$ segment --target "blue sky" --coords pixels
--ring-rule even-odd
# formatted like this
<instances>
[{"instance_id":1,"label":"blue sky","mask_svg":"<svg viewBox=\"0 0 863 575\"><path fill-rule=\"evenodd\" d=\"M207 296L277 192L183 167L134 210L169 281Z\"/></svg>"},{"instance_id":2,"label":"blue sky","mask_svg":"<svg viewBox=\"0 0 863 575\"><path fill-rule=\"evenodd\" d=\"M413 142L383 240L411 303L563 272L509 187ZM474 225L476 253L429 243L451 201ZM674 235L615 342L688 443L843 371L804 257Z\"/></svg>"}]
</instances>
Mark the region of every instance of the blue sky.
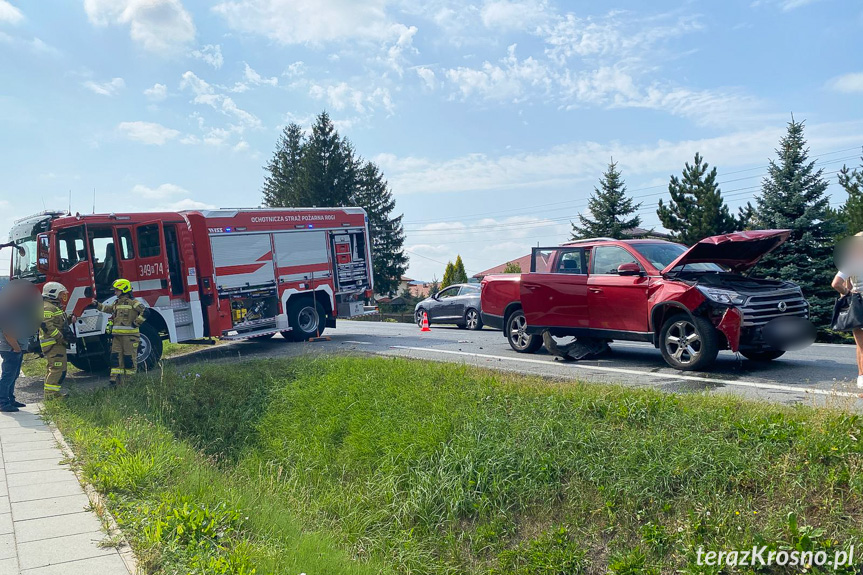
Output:
<instances>
[{"instance_id":1,"label":"blue sky","mask_svg":"<svg viewBox=\"0 0 863 575\"><path fill-rule=\"evenodd\" d=\"M447 0L215 0L0 0L0 227L8 229L12 220L48 208L67 208L70 189L73 211L90 212L95 188L97 212L259 205L264 166L282 127L291 120L305 126L324 108L361 154L382 166L404 215L412 278L442 277L443 263L460 253L469 271L478 271L527 253L531 245L559 243L568 237L569 221L580 212L610 157L619 162L630 191L644 203L641 212L646 227L658 226L654 203L666 194L667 179L698 151L719 170L722 187L733 207L752 198L790 114L806 120L810 149L828 173L836 203L842 200L834 172L844 163L856 165L863 142L863 7L858 0L655 1Z\"/></svg>"}]
</instances>

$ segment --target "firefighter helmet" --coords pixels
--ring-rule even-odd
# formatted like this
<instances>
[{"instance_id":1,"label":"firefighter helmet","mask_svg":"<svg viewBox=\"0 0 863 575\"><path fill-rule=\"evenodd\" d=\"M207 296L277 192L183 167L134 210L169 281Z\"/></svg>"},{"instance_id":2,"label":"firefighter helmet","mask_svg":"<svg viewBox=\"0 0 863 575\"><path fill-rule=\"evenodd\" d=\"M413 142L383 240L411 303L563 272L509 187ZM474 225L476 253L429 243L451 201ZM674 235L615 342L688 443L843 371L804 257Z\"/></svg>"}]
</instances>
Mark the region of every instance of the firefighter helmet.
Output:
<instances>
[{"instance_id":1,"label":"firefighter helmet","mask_svg":"<svg viewBox=\"0 0 863 575\"><path fill-rule=\"evenodd\" d=\"M54 300L58 300L61 294L68 291L66 287L62 284L58 282L47 282L43 287L42 293L42 297Z\"/></svg>"},{"instance_id":2,"label":"firefighter helmet","mask_svg":"<svg viewBox=\"0 0 863 575\"><path fill-rule=\"evenodd\" d=\"M112 285L113 288L119 290L124 294L132 292L132 287L130 281L122 278L115 281Z\"/></svg>"}]
</instances>

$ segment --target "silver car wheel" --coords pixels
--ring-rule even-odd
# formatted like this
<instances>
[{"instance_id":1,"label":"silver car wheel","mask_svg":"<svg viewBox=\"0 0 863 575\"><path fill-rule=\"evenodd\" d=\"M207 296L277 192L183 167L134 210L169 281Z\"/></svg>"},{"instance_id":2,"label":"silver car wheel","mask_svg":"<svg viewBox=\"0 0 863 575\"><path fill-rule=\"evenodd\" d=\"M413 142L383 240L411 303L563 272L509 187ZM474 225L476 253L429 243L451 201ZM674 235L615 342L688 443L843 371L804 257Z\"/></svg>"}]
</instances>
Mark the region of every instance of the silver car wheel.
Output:
<instances>
[{"instance_id":1,"label":"silver car wheel","mask_svg":"<svg viewBox=\"0 0 863 575\"><path fill-rule=\"evenodd\" d=\"M668 354L673 360L681 365L689 365L698 359L702 350L702 342L695 325L688 320L682 320L676 322L668 328L664 344Z\"/></svg>"},{"instance_id":2,"label":"silver car wheel","mask_svg":"<svg viewBox=\"0 0 863 575\"><path fill-rule=\"evenodd\" d=\"M297 322L300 329L306 333L315 333L317 330L319 322L319 317L316 309L312 306L306 306L300 310L297 316Z\"/></svg>"},{"instance_id":3,"label":"silver car wheel","mask_svg":"<svg viewBox=\"0 0 863 575\"><path fill-rule=\"evenodd\" d=\"M473 309L469 309L466 315L466 324L468 329L472 330L476 330L479 322L479 315L477 311Z\"/></svg>"},{"instance_id":4,"label":"silver car wheel","mask_svg":"<svg viewBox=\"0 0 863 575\"><path fill-rule=\"evenodd\" d=\"M523 314L515 314L510 321L509 330L509 336L515 347L521 350L526 349L530 342L529 336L525 331L527 326L526 319Z\"/></svg>"}]
</instances>

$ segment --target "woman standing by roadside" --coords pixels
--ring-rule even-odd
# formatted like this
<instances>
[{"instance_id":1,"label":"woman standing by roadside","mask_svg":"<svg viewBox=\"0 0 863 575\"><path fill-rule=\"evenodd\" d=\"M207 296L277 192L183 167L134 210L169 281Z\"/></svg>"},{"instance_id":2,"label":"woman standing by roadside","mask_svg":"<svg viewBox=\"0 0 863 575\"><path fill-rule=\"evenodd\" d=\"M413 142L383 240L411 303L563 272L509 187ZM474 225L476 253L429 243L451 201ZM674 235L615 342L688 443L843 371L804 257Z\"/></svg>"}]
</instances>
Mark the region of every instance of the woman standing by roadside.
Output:
<instances>
[{"instance_id":1,"label":"woman standing by roadside","mask_svg":"<svg viewBox=\"0 0 863 575\"><path fill-rule=\"evenodd\" d=\"M842 256L839 264L840 270L834 278L832 285L842 296L849 293L856 294L863 294L863 231L855 235ZM856 345L856 354L858 371L857 388L863 388L863 323L852 330Z\"/></svg>"}]
</instances>

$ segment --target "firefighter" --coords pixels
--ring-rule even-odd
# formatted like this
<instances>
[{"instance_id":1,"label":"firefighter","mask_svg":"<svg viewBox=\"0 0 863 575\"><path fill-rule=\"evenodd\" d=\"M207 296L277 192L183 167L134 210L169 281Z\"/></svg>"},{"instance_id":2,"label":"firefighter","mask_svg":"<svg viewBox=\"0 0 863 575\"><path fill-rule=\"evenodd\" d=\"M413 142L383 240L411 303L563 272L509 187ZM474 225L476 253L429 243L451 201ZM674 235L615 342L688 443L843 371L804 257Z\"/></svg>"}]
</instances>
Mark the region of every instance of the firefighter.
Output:
<instances>
[{"instance_id":1,"label":"firefighter","mask_svg":"<svg viewBox=\"0 0 863 575\"><path fill-rule=\"evenodd\" d=\"M124 376L133 375L137 372L137 356L140 337L139 328L145 321L145 306L133 297L131 283L125 279L118 279L112 285L117 298L113 304L101 304L96 300L92 301L99 311L111 314L112 336L110 383L112 387L122 382Z\"/></svg>"},{"instance_id":2,"label":"firefighter","mask_svg":"<svg viewBox=\"0 0 863 575\"><path fill-rule=\"evenodd\" d=\"M61 386L67 375L67 343L73 338L69 325L74 319L67 316L64 310L69 298L69 294L65 286L57 282L48 282L43 286L42 294L44 302L43 307L43 316L40 328L40 346L47 363L47 372L44 384L44 398L48 399L65 396L61 391Z\"/></svg>"}]
</instances>

